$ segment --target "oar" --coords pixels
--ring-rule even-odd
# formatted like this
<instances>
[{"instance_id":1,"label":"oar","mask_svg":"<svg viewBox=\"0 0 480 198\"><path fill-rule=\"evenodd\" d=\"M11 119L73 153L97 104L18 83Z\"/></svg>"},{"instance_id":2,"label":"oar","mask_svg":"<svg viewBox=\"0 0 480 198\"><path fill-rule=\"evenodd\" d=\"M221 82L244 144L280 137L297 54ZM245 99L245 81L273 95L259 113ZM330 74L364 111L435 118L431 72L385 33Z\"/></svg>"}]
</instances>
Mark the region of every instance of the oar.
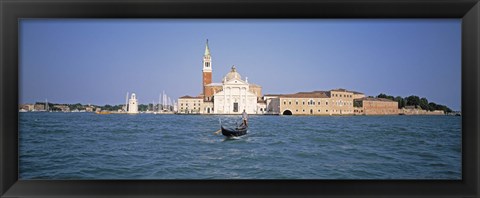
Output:
<instances>
[{"instance_id":1,"label":"oar","mask_svg":"<svg viewBox=\"0 0 480 198\"><path fill-rule=\"evenodd\" d=\"M221 131L221 129L217 130L219 131L214 132L215 135L218 135ZM219 123L221 127L221 120L219 117Z\"/></svg>"}]
</instances>

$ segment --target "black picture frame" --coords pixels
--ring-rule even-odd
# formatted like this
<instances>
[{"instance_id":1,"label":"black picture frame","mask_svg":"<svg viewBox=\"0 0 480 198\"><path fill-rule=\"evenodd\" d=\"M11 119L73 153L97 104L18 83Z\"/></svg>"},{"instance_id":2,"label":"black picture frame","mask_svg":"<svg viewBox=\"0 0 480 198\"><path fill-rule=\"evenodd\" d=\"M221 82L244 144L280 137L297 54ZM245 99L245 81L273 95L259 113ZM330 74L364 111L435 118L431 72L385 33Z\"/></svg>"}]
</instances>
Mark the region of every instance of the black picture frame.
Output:
<instances>
[{"instance_id":1,"label":"black picture frame","mask_svg":"<svg viewBox=\"0 0 480 198\"><path fill-rule=\"evenodd\" d=\"M41 0L37 1L23 0L0 0L0 27L1 31L0 76L0 197L7 197L150 197L327 197L479 197L479 150L480 146L479 123L480 27L480 4L478 0L306 0L301 1L259 0L204 0L200 1L188 0L173 1L169 0L145 0L141 1L129 0L98 0ZM462 18L462 24L462 142L462 180L283 180L72 180L18 180L18 42L18 23L20 18Z\"/></svg>"}]
</instances>

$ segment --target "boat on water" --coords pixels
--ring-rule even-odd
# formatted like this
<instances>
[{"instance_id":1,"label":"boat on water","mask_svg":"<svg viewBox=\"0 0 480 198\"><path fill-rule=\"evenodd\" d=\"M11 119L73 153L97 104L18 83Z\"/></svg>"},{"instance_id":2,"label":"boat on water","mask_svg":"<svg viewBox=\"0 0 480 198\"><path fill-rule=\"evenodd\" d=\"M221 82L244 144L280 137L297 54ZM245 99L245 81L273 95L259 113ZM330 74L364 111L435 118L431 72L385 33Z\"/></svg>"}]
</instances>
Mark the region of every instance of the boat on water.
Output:
<instances>
[{"instance_id":1,"label":"boat on water","mask_svg":"<svg viewBox=\"0 0 480 198\"><path fill-rule=\"evenodd\" d=\"M237 137L242 136L246 134L247 134L248 127L246 126L241 126L237 127L234 129L224 128L222 124L221 129L221 131L224 136L231 137Z\"/></svg>"}]
</instances>

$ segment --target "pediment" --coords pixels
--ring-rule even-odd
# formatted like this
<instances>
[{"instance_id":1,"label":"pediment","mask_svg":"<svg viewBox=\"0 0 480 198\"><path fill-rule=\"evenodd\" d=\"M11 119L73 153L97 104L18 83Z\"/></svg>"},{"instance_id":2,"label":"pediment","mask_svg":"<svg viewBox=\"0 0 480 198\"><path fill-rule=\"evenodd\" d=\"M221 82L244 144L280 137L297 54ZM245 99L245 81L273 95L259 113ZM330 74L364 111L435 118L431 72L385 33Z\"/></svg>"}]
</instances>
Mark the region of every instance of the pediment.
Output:
<instances>
[{"instance_id":1,"label":"pediment","mask_svg":"<svg viewBox=\"0 0 480 198\"><path fill-rule=\"evenodd\" d=\"M247 85L249 84L244 81L240 79L234 79L236 78L232 79L224 83L224 84L235 85Z\"/></svg>"}]
</instances>

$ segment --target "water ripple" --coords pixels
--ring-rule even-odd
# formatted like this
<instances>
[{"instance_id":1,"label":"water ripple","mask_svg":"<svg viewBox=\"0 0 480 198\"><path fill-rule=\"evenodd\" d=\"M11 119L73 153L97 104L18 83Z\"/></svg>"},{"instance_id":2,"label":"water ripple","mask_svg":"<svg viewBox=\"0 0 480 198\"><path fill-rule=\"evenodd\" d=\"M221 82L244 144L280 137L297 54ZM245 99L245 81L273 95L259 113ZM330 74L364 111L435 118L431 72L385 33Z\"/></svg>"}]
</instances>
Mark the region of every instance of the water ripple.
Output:
<instances>
[{"instance_id":1,"label":"water ripple","mask_svg":"<svg viewBox=\"0 0 480 198\"><path fill-rule=\"evenodd\" d=\"M327 117L251 116L249 134L233 140L212 133L219 129L219 119L226 125L233 125L239 121L239 116L154 115L150 114L130 115L97 115L89 113L21 113L20 118L20 139L19 144L20 179L461 179L461 117L437 116L341 116Z\"/></svg>"}]
</instances>

